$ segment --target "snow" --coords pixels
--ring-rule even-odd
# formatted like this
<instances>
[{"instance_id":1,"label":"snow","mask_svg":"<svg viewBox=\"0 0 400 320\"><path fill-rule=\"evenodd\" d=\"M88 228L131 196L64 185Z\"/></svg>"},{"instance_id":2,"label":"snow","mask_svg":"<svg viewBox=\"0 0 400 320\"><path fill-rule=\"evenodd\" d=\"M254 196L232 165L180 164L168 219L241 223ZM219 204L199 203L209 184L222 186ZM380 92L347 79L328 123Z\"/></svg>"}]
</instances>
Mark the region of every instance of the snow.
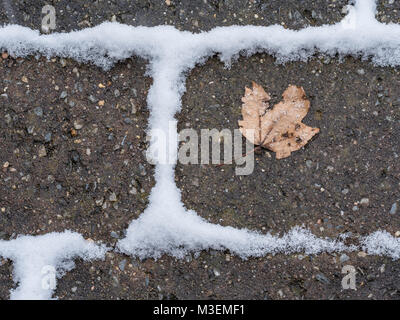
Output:
<instances>
[{"instance_id":1,"label":"snow","mask_svg":"<svg viewBox=\"0 0 400 320\"><path fill-rule=\"evenodd\" d=\"M106 249L104 245L100 246L85 240L80 234L68 231L61 233L51 233L39 236L21 236L16 239L8 241L0 241L0 255L4 258L12 260L14 265L14 281L20 285L15 289L11 291L11 299L22 299L26 300L33 299L50 299L54 290L53 286L43 283L47 275L46 271L50 271L50 278L53 270L55 271L55 276L59 278L66 272L74 268L74 264L73 259L78 257L84 260L98 259L102 259L106 253Z\"/></svg>"},{"instance_id":2,"label":"snow","mask_svg":"<svg viewBox=\"0 0 400 320\"><path fill-rule=\"evenodd\" d=\"M368 254L373 255L378 255L391 257L394 261L400 258L400 239L396 238L391 235L386 231L379 230L369 235L363 239L361 243L362 247Z\"/></svg>"},{"instance_id":3,"label":"snow","mask_svg":"<svg viewBox=\"0 0 400 320\"><path fill-rule=\"evenodd\" d=\"M136 55L149 59L153 62L168 61L168 66L179 65L178 73L187 70L215 53L219 53L221 60L229 64L239 53L250 54L260 50L276 56L280 62L295 60L306 60L317 52L333 55L352 55L371 59L376 65L387 66L396 66L400 64L400 26L395 24L383 24L374 19L375 0L357 0L354 6L350 6L347 16L338 24L310 27L297 31L286 29L279 25L265 26L240 26L218 27L210 31L197 34L182 32L170 26L144 27L133 27L117 23L106 22L98 26L75 32L40 35L39 31L16 25L10 25L0 28L0 47L9 51L12 55L23 56L39 53L46 56L70 57L83 62L91 62L104 68L109 68L117 61Z\"/></svg>"},{"instance_id":4,"label":"snow","mask_svg":"<svg viewBox=\"0 0 400 320\"><path fill-rule=\"evenodd\" d=\"M21 26L11 25L0 28L0 48L6 50L13 56L23 56L38 54L48 57L54 56L69 57L81 62L90 62L107 70L116 62L135 55L149 60L148 74L153 77L153 84L148 94L147 101L150 112L149 130L156 130L168 133L170 123L181 107L181 98L185 91L185 74L191 69L216 53L228 67L239 54L250 55L256 52L265 52L275 56L280 63L296 60L307 61L317 52L327 55L349 55L369 60L377 66L400 66L400 25L382 24L375 20L375 0L358 0L348 8L348 13L342 21L334 25L326 25L319 27L310 27L297 31L285 29L278 25L265 27L257 26L242 26L220 27L198 34L179 31L170 26L146 27L135 27L114 23L104 23L96 27L74 32L41 35L36 31ZM341 241L318 238L306 229L297 227L281 237L257 232L212 224L198 216L194 211L186 210L181 200L181 194L174 181L174 171L176 160L176 140L166 141L172 164L157 164L155 171L156 184L151 193L149 206L138 219L131 222L125 238L119 241L117 250L133 256L159 258L163 253L182 258L186 253L209 249L228 250L243 258L268 254L304 252L310 254L325 252L353 251L362 247L370 254L387 255L396 259L400 257L399 241L381 230L367 237L357 246L346 246ZM77 234L67 232L62 234L52 234L36 237L21 237L16 240L0 242L0 255L13 260L15 266L14 279L21 284L12 294L12 298L51 298L52 289L43 290L40 285L40 269L47 264L58 266L58 276L72 267L71 260L75 257L95 259L102 257L105 249L86 242ZM153 140L150 146L150 154L158 148L165 148L161 141Z\"/></svg>"}]
</instances>

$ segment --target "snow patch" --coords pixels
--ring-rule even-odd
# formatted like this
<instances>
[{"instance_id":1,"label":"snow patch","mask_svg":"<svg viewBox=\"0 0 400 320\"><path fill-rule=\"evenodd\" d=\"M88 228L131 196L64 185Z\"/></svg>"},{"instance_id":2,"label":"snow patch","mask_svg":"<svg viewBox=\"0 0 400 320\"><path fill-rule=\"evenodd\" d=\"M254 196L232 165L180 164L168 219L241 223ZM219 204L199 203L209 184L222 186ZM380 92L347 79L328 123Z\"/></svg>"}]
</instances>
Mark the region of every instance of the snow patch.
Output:
<instances>
[{"instance_id":1,"label":"snow patch","mask_svg":"<svg viewBox=\"0 0 400 320\"><path fill-rule=\"evenodd\" d=\"M400 258L400 238L396 238L391 235L386 231L379 230L369 235L363 239L361 243L363 250L367 252L368 254L373 255L388 256L396 260Z\"/></svg>"},{"instance_id":2,"label":"snow patch","mask_svg":"<svg viewBox=\"0 0 400 320\"><path fill-rule=\"evenodd\" d=\"M56 278L60 278L68 271L74 268L74 264L73 259L80 258L84 260L101 259L104 257L106 250L105 246L100 246L85 240L80 234L67 231L60 233L51 233L39 236L21 236L14 240L6 241L0 241L0 256L13 261L14 271L13 280L20 285L16 289L11 291L11 299L21 300L40 299L50 299L55 288ZM51 274L54 270L55 274Z\"/></svg>"}]
</instances>

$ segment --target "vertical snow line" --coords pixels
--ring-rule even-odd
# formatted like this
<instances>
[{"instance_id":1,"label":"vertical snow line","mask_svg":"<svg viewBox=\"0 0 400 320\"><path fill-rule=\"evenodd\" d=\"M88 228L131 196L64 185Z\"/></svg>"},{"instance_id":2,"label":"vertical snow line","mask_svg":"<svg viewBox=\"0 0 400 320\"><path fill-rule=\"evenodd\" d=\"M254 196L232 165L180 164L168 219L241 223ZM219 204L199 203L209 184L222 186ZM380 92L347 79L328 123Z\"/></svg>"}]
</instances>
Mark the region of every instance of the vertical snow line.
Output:
<instances>
[{"instance_id":1,"label":"vertical snow line","mask_svg":"<svg viewBox=\"0 0 400 320\"><path fill-rule=\"evenodd\" d=\"M376 19L375 15L377 11L376 0L357 0L355 3L354 8L357 21L358 25L369 26L372 24L379 23Z\"/></svg>"}]
</instances>

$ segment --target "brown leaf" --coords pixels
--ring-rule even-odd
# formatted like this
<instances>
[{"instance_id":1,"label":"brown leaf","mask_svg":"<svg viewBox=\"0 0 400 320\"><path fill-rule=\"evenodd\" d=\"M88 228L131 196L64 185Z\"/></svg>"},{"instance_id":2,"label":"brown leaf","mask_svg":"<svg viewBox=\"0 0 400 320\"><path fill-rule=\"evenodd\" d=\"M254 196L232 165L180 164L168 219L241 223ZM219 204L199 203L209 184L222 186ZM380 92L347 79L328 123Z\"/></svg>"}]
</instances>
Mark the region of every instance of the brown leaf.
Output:
<instances>
[{"instance_id":1,"label":"brown leaf","mask_svg":"<svg viewBox=\"0 0 400 320\"><path fill-rule=\"evenodd\" d=\"M251 143L264 147L272 151L276 152L276 158L281 159L290 156L291 152L298 150L302 147L307 144L312 137L319 132L319 128L312 128L302 123L302 119L307 115L310 107L310 102L306 98L303 88L291 85L287 88L283 94L283 100L269 110L269 103L270 97L261 86L253 82L253 90L246 87L243 99L242 112L243 120L239 121L239 126L242 133Z\"/></svg>"}]
</instances>

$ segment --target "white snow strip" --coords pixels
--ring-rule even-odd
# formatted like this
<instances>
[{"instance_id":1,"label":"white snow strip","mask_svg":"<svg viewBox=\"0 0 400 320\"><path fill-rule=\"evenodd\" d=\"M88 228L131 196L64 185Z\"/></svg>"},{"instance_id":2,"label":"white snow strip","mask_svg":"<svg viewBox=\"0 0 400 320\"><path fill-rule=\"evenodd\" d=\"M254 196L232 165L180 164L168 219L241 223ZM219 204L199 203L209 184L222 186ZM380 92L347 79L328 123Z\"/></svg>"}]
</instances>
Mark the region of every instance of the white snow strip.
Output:
<instances>
[{"instance_id":1,"label":"white snow strip","mask_svg":"<svg viewBox=\"0 0 400 320\"><path fill-rule=\"evenodd\" d=\"M396 238L391 235L386 231L376 231L363 239L361 243L363 248L368 254L373 255L388 256L396 260L400 258L400 238Z\"/></svg>"},{"instance_id":2,"label":"white snow strip","mask_svg":"<svg viewBox=\"0 0 400 320\"><path fill-rule=\"evenodd\" d=\"M39 236L21 236L14 240L6 241L0 241L0 256L13 261L14 271L14 281L20 285L11 292L11 299L23 300L36 299L50 299L55 288L56 278L60 278L68 271L74 268L74 264L73 260L76 258L82 258L83 260L102 259L107 251L105 246L100 246L85 240L80 234L67 231L60 233L51 233Z\"/></svg>"},{"instance_id":3,"label":"white snow strip","mask_svg":"<svg viewBox=\"0 0 400 320\"><path fill-rule=\"evenodd\" d=\"M40 35L39 31L16 25L10 25L0 28L0 48L7 49L12 55L23 56L38 53L47 56L71 57L79 61L89 62L107 68L117 61L136 55L156 61L169 61L168 65L176 64L180 67L177 71L181 73L215 53L219 53L222 61L229 63L232 58L243 51L250 53L261 51L276 55L281 62L292 60L305 60L317 52L333 55L353 55L371 59L375 64L385 66L396 66L400 64L400 26L396 24L383 24L375 20L375 0L357 0L355 6L349 6L349 13L339 24L310 27L298 31L286 29L279 25L265 26L242 26L218 27L210 31L197 34L182 32L170 26L144 27L134 27L117 23L107 22L95 27L68 33L56 33L48 35Z\"/></svg>"},{"instance_id":4,"label":"white snow strip","mask_svg":"<svg viewBox=\"0 0 400 320\"><path fill-rule=\"evenodd\" d=\"M181 107L181 98L185 91L185 73L215 54L219 54L221 60L228 65L240 54L250 55L256 52L266 52L275 56L279 62L294 60L306 61L318 52L328 55L351 55L372 61L377 66L400 66L400 25L382 24L375 20L376 5L374 0L357 0L340 23L318 27L310 27L297 31L285 29L278 25L265 27L243 26L220 27L200 34L181 32L170 26L149 27L135 27L114 23L104 23L96 27L75 32L41 35L36 31L16 25L11 25L0 28L0 48L15 56L39 54L49 57L54 56L69 57L82 62L91 62L108 70L115 62L135 55L148 59L150 63L148 73L154 79L147 100L151 112L149 129L168 132L170 123ZM151 193L149 206L142 215L129 226L126 238L118 242L118 249L125 253L141 257L160 257L163 253L182 258L188 252L210 249L227 249L243 258L281 252L285 253L304 252L311 254L324 252L357 250L356 246L347 247L340 241L318 238L309 231L298 227L281 237L212 224L201 218L193 211L186 210L181 201L181 194L174 181L174 165L157 164L155 171L156 184ZM42 290L40 284L40 269L47 265L56 265L59 270L70 270L72 257L101 258L105 249L85 242L80 235L68 233L62 234L51 234L39 237L23 237L7 242L0 242L0 254L13 260L15 264L15 280L21 284L12 294L12 298L50 298L52 289ZM369 253L388 255L396 259L400 257L399 241L384 232L377 232L364 239L360 245ZM168 141L169 156L176 161L176 141ZM149 148L165 148L160 141L153 141Z\"/></svg>"}]
</instances>

